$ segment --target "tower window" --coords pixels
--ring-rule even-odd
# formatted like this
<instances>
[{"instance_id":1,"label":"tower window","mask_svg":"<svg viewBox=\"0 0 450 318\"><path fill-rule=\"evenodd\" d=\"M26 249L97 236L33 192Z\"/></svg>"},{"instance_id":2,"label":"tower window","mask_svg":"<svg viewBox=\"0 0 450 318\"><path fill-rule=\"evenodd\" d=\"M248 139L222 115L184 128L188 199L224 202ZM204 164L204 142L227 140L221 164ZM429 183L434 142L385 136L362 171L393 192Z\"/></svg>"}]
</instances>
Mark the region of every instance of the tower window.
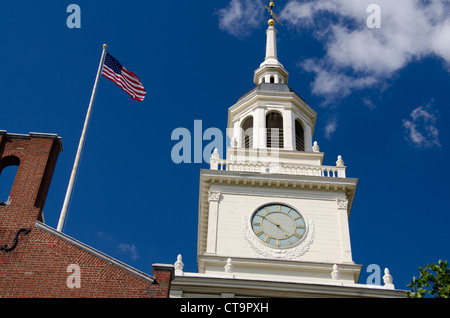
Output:
<instances>
[{"instance_id":1,"label":"tower window","mask_svg":"<svg viewBox=\"0 0 450 318\"><path fill-rule=\"evenodd\" d=\"M242 147L247 148L252 148L253 146L253 117L250 117L246 119L242 125L243 132L242 141Z\"/></svg>"},{"instance_id":2,"label":"tower window","mask_svg":"<svg viewBox=\"0 0 450 318\"><path fill-rule=\"evenodd\" d=\"M266 118L267 140L267 148L283 148L284 144L283 131L283 119L282 115L276 112L272 112L267 114Z\"/></svg>"},{"instance_id":3,"label":"tower window","mask_svg":"<svg viewBox=\"0 0 450 318\"><path fill-rule=\"evenodd\" d=\"M18 157L12 156L8 156L0 159L0 204L4 205L8 201L18 169L20 161Z\"/></svg>"},{"instance_id":4,"label":"tower window","mask_svg":"<svg viewBox=\"0 0 450 318\"><path fill-rule=\"evenodd\" d=\"M270 83L275 83L275 79L274 76L271 76L270 79Z\"/></svg>"},{"instance_id":5,"label":"tower window","mask_svg":"<svg viewBox=\"0 0 450 318\"><path fill-rule=\"evenodd\" d=\"M302 126L300 122L296 120L295 123L295 136L296 150L299 151L305 151L304 132L303 126Z\"/></svg>"}]
</instances>

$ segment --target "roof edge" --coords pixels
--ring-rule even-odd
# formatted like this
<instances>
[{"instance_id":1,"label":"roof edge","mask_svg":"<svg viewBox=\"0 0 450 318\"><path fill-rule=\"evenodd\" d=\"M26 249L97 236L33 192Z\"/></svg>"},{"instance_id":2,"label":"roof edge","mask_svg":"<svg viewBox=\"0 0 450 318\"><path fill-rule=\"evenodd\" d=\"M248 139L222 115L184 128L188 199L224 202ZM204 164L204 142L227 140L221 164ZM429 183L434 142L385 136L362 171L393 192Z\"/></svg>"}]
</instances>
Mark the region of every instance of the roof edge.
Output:
<instances>
[{"instance_id":1,"label":"roof edge","mask_svg":"<svg viewBox=\"0 0 450 318\"><path fill-rule=\"evenodd\" d=\"M155 281L155 278L152 276L142 272L130 266L107 255L63 233L58 231L43 223L39 221L36 221L35 226L40 229L47 232L52 235L62 240L83 250L88 253L101 259L130 273L131 274L143 279L152 283Z\"/></svg>"},{"instance_id":2,"label":"roof edge","mask_svg":"<svg viewBox=\"0 0 450 318\"><path fill-rule=\"evenodd\" d=\"M62 139L57 134L43 133L31 132L28 134L9 133L5 130L0 130L0 135L3 135L7 137L14 138L40 138L53 139L58 143L61 153L63 150Z\"/></svg>"}]
</instances>

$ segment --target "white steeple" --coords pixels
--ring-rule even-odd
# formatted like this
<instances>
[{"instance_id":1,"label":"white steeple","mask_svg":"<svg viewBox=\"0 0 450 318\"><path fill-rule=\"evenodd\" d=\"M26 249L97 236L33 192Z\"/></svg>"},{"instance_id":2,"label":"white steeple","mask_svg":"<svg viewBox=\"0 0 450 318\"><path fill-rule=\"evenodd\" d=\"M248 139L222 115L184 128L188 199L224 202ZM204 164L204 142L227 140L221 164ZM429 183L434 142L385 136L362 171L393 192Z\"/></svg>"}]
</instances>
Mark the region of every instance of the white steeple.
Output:
<instances>
[{"instance_id":1,"label":"white steeple","mask_svg":"<svg viewBox=\"0 0 450 318\"><path fill-rule=\"evenodd\" d=\"M273 0L268 8L271 15L267 31L266 58L255 72L255 87L240 97L236 103L228 109L227 136L231 144L227 144L226 160L217 148L210 157L210 169L202 169L200 173L197 256L198 273L187 273L182 270L181 255L175 264L175 276L171 288L171 297L328 297L394 297L400 295L394 288L390 274L386 270L384 278L385 286L357 284L362 266L353 263L348 222L358 180L346 177L346 168L340 155L334 166L322 165L324 154L313 140L313 135L317 114L308 104L287 85L288 74L277 58L275 20L279 21L272 12Z\"/></svg>"},{"instance_id":2,"label":"white steeple","mask_svg":"<svg viewBox=\"0 0 450 318\"><path fill-rule=\"evenodd\" d=\"M255 72L254 79L254 83L257 85L263 83L276 83L287 84L289 74L278 60L277 53L276 32L275 26L275 22L272 18L268 22L268 28L266 32L266 54L264 62L260 66ZM272 9L275 3L271 2L270 7L271 18L274 16Z\"/></svg>"},{"instance_id":3,"label":"white steeple","mask_svg":"<svg viewBox=\"0 0 450 318\"><path fill-rule=\"evenodd\" d=\"M268 59L273 59L276 64L278 60L277 56L276 35L276 30L274 26L269 25L267 32L266 30L267 39L266 48L266 52L265 63L266 63Z\"/></svg>"}]
</instances>

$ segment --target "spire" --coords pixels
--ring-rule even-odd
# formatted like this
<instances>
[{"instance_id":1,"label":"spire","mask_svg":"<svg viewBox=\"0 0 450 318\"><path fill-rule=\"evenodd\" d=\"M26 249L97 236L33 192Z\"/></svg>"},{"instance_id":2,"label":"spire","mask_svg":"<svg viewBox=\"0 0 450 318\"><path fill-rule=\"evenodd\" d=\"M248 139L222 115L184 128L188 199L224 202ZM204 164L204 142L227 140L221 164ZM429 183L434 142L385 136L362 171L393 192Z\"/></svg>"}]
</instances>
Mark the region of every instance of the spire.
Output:
<instances>
[{"instance_id":1,"label":"spire","mask_svg":"<svg viewBox=\"0 0 450 318\"><path fill-rule=\"evenodd\" d=\"M266 54L264 62L260 66L255 72L254 78L254 82L257 86L262 83L276 83L287 84L288 78L288 72L284 68L282 64L278 61L277 52L277 45L276 36L277 32L275 28L275 20L280 24L279 20L273 12L274 3L272 0L269 4L270 8L266 6L270 14L270 18L268 21L268 28L266 31Z\"/></svg>"},{"instance_id":2,"label":"spire","mask_svg":"<svg viewBox=\"0 0 450 318\"><path fill-rule=\"evenodd\" d=\"M266 55L265 59L273 58L277 60L277 56L276 37L276 30L274 26L275 24L274 17L278 20L273 12L274 3L272 0L269 4L270 8L266 6L269 12L271 17L268 21L268 25L269 25L268 29L266 32L267 37L266 48Z\"/></svg>"},{"instance_id":3,"label":"spire","mask_svg":"<svg viewBox=\"0 0 450 318\"><path fill-rule=\"evenodd\" d=\"M277 55L276 36L276 30L274 26L270 24L266 32L267 37L266 50L266 55L265 60L270 59L274 59L278 61Z\"/></svg>"}]
</instances>

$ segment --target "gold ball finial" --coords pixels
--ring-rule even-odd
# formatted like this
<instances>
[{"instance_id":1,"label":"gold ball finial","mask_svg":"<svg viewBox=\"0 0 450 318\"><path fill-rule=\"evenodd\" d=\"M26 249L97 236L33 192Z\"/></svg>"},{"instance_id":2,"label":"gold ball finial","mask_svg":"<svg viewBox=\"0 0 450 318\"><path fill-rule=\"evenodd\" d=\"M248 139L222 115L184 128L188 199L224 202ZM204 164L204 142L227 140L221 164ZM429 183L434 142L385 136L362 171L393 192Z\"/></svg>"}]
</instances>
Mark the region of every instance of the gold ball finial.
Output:
<instances>
[{"instance_id":1,"label":"gold ball finial","mask_svg":"<svg viewBox=\"0 0 450 318\"><path fill-rule=\"evenodd\" d=\"M268 22L268 23L270 26L274 26L275 25L275 21L272 19L271 18Z\"/></svg>"},{"instance_id":2,"label":"gold ball finial","mask_svg":"<svg viewBox=\"0 0 450 318\"><path fill-rule=\"evenodd\" d=\"M270 7L274 7L274 3L272 0L269 5Z\"/></svg>"},{"instance_id":3,"label":"gold ball finial","mask_svg":"<svg viewBox=\"0 0 450 318\"><path fill-rule=\"evenodd\" d=\"M103 48L106 49L108 47L107 44L103 44Z\"/></svg>"}]
</instances>

